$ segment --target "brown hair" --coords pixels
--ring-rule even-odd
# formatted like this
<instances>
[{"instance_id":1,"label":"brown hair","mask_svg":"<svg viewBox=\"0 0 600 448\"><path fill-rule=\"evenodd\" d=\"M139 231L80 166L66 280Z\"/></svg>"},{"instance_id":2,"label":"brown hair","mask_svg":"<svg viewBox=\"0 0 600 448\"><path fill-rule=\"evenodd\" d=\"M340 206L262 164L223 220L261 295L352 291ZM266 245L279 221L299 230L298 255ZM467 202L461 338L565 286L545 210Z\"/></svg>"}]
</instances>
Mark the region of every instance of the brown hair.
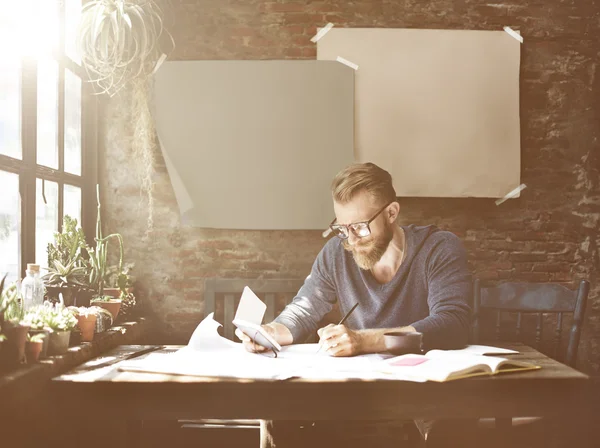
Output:
<instances>
[{"instance_id":1,"label":"brown hair","mask_svg":"<svg viewBox=\"0 0 600 448\"><path fill-rule=\"evenodd\" d=\"M363 163L350 165L339 172L332 181L331 188L334 201L338 203L344 204L348 202L357 194L362 191L367 191L373 198L388 202L395 201L397 196L392 183L392 177L387 171L372 163Z\"/></svg>"}]
</instances>

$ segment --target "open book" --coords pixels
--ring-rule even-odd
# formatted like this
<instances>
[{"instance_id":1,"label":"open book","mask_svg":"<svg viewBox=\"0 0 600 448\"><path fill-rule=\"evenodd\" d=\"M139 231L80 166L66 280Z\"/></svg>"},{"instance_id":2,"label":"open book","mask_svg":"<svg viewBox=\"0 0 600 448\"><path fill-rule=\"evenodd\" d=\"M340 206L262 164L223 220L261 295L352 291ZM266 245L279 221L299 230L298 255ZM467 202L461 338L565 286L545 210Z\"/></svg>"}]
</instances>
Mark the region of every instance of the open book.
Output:
<instances>
[{"instance_id":1,"label":"open book","mask_svg":"<svg viewBox=\"0 0 600 448\"><path fill-rule=\"evenodd\" d=\"M275 352L281 351L281 347L279 343L260 325L264 316L266 308L266 304L260 300L252 290L246 286L243 291L237 310L232 323L246 335L262 346L272 350Z\"/></svg>"},{"instance_id":2,"label":"open book","mask_svg":"<svg viewBox=\"0 0 600 448\"><path fill-rule=\"evenodd\" d=\"M385 371L393 375L406 376L419 380L442 382L470 377L540 369L540 366L525 362L511 359L481 355L472 355L460 350L454 351L432 350L423 355L410 354L399 356L385 360Z\"/></svg>"}]
</instances>

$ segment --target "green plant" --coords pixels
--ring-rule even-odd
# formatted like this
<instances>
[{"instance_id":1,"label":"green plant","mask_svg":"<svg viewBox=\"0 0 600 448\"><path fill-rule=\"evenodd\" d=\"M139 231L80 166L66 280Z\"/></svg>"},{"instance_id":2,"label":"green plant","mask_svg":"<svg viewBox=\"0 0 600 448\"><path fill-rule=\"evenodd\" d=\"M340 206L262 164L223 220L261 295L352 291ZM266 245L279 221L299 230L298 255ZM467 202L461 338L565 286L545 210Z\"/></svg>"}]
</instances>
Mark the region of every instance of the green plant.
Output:
<instances>
[{"instance_id":1,"label":"green plant","mask_svg":"<svg viewBox=\"0 0 600 448\"><path fill-rule=\"evenodd\" d=\"M6 308L3 300L2 300L4 288L5 281L8 274L5 274L3 277L1 282L0 283L0 314L4 312ZM0 321L0 326L1 328L2 321Z\"/></svg>"},{"instance_id":2,"label":"green plant","mask_svg":"<svg viewBox=\"0 0 600 448\"><path fill-rule=\"evenodd\" d=\"M90 315L96 315L97 313L96 308L99 308L97 307L68 307L68 310L73 313L74 316L84 316L86 317Z\"/></svg>"},{"instance_id":3,"label":"green plant","mask_svg":"<svg viewBox=\"0 0 600 448\"><path fill-rule=\"evenodd\" d=\"M100 295L102 296L97 296L92 299L91 302L108 302L114 300L115 300L115 298L111 296L105 295Z\"/></svg>"},{"instance_id":4,"label":"green plant","mask_svg":"<svg viewBox=\"0 0 600 448\"><path fill-rule=\"evenodd\" d=\"M46 328L46 317L49 311L48 305L40 305L31 309L26 312L23 321L28 325L29 325L31 330L41 330Z\"/></svg>"},{"instance_id":5,"label":"green plant","mask_svg":"<svg viewBox=\"0 0 600 448\"><path fill-rule=\"evenodd\" d=\"M121 235L117 233L111 234L105 237L102 236L101 215L101 207L99 189L97 185L97 211L96 234L95 240L96 244L95 248L88 248L88 251L91 268L89 275L89 285L102 297L109 270L107 265L108 249L109 239L116 238L119 244L119 261L117 275L118 280L124 275L123 270L123 239Z\"/></svg>"},{"instance_id":6,"label":"green plant","mask_svg":"<svg viewBox=\"0 0 600 448\"><path fill-rule=\"evenodd\" d=\"M122 302L118 318L125 319L133 317L133 311L137 304L135 295L133 293L129 293L124 296L122 294L121 298Z\"/></svg>"},{"instance_id":7,"label":"green plant","mask_svg":"<svg viewBox=\"0 0 600 448\"><path fill-rule=\"evenodd\" d=\"M60 304L51 304L47 303L44 306L48 309L44 310L44 322L46 327L55 332L62 331L70 331L74 329L77 324L77 319L71 311Z\"/></svg>"},{"instance_id":8,"label":"green plant","mask_svg":"<svg viewBox=\"0 0 600 448\"><path fill-rule=\"evenodd\" d=\"M27 341L32 342L43 342L46 336L45 334L41 333L33 335L28 334L27 337Z\"/></svg>"},{"instance_id":9,"label":"green plant","mask_svg":"<svg viewBox=\"0 0 600 448\"><path fill-rule=\"evenodd\" d=\"M77 266L77 260L71 260L67 265L63 265L59 260L53 260L52 265L46 269L49 271L42 278L47 286L64 287L87 287L87 267L83 266Z\"/></svg>"},{"instance_id":10,"label":"green plant","mask_svg":"<svg viewBox=\"0 0 600 448\"><path fill-rule=\"evenodd\" d=\"M0 342L4 341L6 340L6 336L2 334L0 334Z\"/></svg>"},{"instance_id":11,"label":"green plant","mask_svg":"<svg viewBox=\"0 0 600 448\"><path fill-rule=\"evenodd\" d=\"M12 283L7 289L3 289L0 300L1 304L0 308L4 310L4 320L13 324L17 324L21 322L25 315L23 304L19 297L18 287L16 283Z\"/></svg>"},{"instance_id":12,"label":"green plant","mask_svg":"<svg viewBox=\"0 0 600 448\"><path fill-rule=\"evenodd\" d=\"M81 227L78 227L78 221L70 216L66 215L63 220L62 231L54 233L54 243L49 243L47 247L47 255L48 267L52 266L54 260L58 260L61 264L65 266L74 261L76 266L85 266L86 261L84 258L87 246L84 232Z\"/></svg>"}]
</instances>

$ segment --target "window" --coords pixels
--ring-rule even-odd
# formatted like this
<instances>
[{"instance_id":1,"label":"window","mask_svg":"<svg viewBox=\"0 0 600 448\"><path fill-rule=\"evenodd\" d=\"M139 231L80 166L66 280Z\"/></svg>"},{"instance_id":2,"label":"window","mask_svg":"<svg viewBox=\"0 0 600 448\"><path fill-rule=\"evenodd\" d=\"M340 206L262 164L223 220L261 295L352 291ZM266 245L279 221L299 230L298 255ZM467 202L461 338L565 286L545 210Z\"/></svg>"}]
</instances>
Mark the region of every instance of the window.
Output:
<instances>
[{"instance_id":1,"label":"window","mask_svg":"<svg viewBox=\"0 0 600 448\"><path fill-rule=\"evenodd\" d=\"M12 3L0 17L0 41L16 42L0 60L0 192L0 276L8 272L10 281L24 277L26 264L36 262L44 268L47 264L46 246L53 240L53 233L62 227L63 217L68 214L79 221L88 237L94 236L96 167L96 127L97 105L91 86L86 83L86 75L75 49L76 36L82 0L21 0ZM91 197L91 201L84 201L84 197Z\"/></svg>"}]
</instances>

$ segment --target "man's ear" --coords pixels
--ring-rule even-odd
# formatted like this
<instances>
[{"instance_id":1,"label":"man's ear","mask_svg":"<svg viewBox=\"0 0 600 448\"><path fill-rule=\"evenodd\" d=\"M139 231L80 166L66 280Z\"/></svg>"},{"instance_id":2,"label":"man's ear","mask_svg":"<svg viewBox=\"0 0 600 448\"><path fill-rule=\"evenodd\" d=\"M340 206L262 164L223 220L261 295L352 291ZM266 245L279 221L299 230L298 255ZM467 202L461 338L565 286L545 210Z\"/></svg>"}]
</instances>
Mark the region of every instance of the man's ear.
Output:
<instances>
[{"instance_id":1,"label":"man's ear","mask_svg":"<svg viewBox=\"0 0 600 448\"><path fill-rule=\"evenodd\" d=\"M390 206L388 210L388 219L392 222L396 221L399 215L400 207L399 203L397 202L393 202Z\"/></svg>"}]
</instances>

